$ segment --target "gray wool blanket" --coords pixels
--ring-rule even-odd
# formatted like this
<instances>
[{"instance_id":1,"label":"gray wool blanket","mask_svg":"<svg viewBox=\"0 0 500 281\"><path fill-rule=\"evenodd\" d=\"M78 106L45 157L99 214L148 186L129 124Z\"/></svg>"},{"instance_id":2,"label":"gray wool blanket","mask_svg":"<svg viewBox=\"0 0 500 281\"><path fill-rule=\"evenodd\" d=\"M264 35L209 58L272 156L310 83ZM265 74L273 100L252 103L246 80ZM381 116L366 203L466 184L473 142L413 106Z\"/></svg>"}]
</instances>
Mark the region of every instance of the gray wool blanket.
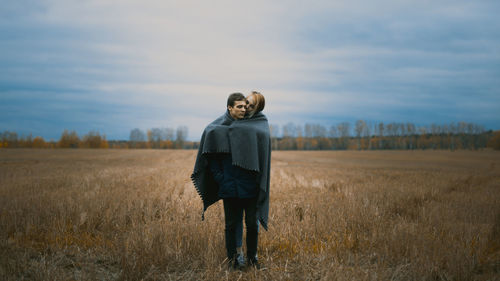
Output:
<instances>
[{"instance_id":1,"label":"gray wool blanket","mask_svg":"<svg viewBox=\"0 0 500 281\"><path fill-rule=\"evenodd\" d=\"M216 202L220 199L218 195L218 185L212 175L208 166L208 160L207 156L212 153L231 153L233 165L249 170L258 172L259 193L257 203L257 216L262 226L267 230L268 226L269 202L270 180L271 148L271 144L269 126L266 116L260 112L248 119L234 120L227 111L226 113L208 125L203 132L193 172L191 178L203 202L204 207L203 214L208 207Z\"/></svg>"}]
</instances>

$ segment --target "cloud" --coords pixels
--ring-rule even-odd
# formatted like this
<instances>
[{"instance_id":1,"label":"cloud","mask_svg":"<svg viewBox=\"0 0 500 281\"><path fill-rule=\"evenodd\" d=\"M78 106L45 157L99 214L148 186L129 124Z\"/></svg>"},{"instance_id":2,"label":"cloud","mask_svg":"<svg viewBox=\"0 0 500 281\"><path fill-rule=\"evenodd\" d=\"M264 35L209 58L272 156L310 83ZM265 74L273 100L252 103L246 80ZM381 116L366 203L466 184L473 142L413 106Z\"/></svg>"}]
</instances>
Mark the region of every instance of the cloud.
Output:
<instances>
[{"instance_id":1,"label":"cloud","mask_svg":"<svg viewBox=\"0 0 500 281\"><path fill-rule=\"evenodd\" d=\"M500 103L499 98L500 55L497 50L500 38L500 21L497 16L500 6L496 1L312 1L256 1L246 2L224 1L75 1L47 0L43 1L12 1L4 5L1 13L0 80L1 109L5 114L0 129L19 130L36 130L47 135L59 135L63 128L78 129L83 133L96 127L112 138L128 138L129 129L186 125L190 127L190 138L196 139L205 125L224 111L226 95L236 91L247 93L252 90L260 90L267 98L266 113L272 123L329 123L362 119L385 121L409 121L421 123L460 121L473 121L497 129L500 120L495 113Z\"/></svg>"}]
</instances>

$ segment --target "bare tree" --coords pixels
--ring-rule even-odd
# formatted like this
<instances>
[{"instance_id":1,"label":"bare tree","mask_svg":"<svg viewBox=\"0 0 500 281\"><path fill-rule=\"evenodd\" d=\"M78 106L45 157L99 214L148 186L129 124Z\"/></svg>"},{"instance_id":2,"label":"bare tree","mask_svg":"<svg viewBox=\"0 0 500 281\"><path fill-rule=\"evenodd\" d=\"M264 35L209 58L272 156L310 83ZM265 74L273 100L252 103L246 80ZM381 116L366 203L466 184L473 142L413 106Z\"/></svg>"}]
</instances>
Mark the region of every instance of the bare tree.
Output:
<instances>
[{"instance_id":1,"label":"bare tree","mask_svg":"<svg viewBox=\"0 0 500 281\"><path fill-rule=\"evenodd\" d=\"M415 125L412 123L407 123L406 126L407 129L406 129L408 136L409 142L409 146L408 148L412 150L415 148L414 137L415 137L416 129Z\"/></svg>"},{"instance_id":2,"label":"bare tree","mask_svg":"<svg viewBox=\"0 0 500 281\"><path fill-rule=\"evenodd\" d=\"M312 124L306 123L304 127L304 131L306 139L307 138L312 138L313 136L313 128Z\"/></svg>"},{"instance_id":3,"label":"bare tree","mask_svg":"<svg viewBox=\"0 0 500 281\"><path fill-rule=\"evenodd\" d=\"M304 150L305 142L303 135L304 135L302 127L303 126L297 125L295 129L296 133L296 148L299 150Z\"/></svg>"},{"instance_id":4,"label":"bare tree","mask_svg":"<svg viewBox=\"0 0 500 281\"><path fill-rule=\"evenodd\" d=\"M290 122L285 125L283 125L283 137L286 138L291 138L296 137L296 126L292 123Z\"/></svg>"},{"instance_id":5,"label":"bare tree","mask_svg":"<svg viewBox=\"0 0 500 281\"><path fill-rule=\"evenodd\" d=\"M347 122L343 122L337 125L337 130L339 134L341 141L340 146L339 148L343 149L347 149L349 146L350 125L348 122Z\"/></svg>"},{"instance_id":6,"label":"bare tree","mask_svg":"<svg viewBox=\"0 0 500 281\"><path fill-rule=\"evenodd\" d=\"M337 138L338 136L338 132L337 128L333 125L331 125L328 133L328 137L333 138Z\"/></svg>"},{"instance_id":7,"label":"bare tree","mask_svg":"<svg viewBox=\"0 0 500 281\"><path fill-rule=\"evenodd\" d=\"M184 148L184 144L187 139L188 133L188 128L185 126L178 126L176 132L176 147L181 149Z\"/></svg>"},{"instance_id":8,"label":"bare tree","mask_svg":"<svg viewBox=\"0 0 500 281\"><path fill-rule=\"evenodd\" d=\"M327 131L325 127L319 124L314 124L313 126L312 124L313 135L314 137L319 138L325 138L327 135Z\"/></svg>"},{"instance_id":9,"label":"bare tree","mask_svg":"<svg viewBox=\"0 0 500 281\"><path fill-rule=\"evenodd\" d=\"M380 122L378 125L378 133L379 141L378 145L379 149L384 149L385 147L384 143L385 131L384 129L385 127L383 122Z\"/></svg>"},{"instance_id":10,"label":"bare tree","mask_svg":"<svg viewBox=\"0 0 500 281\"><path fill-rule=\"evenodd\" d=\"M146 136L144 132L138 128L134 128L136 129L131 130L129 139L130 141L130 147L135 148L144 148L144 143L146 139Z\"/></svg>"},{"instance_id":11,"label":"bare tree","mask_svg":"<svg viewBox=\"0 0 500 281\"><path fill-rule=\"evenodd\" d=\"M163 130L159 128L152 128L148 133L148 140L150 144L151 148L157 149L161 148L161 143L163 139Z\"/></svg>"},{"instance_id":12,"label":"bare tree","mask_svg":"<svg viewBox=\"0 0 500 281\"><path fill-rule=\"evenodd\" d=\"M161 136L162 134L162 139L165 140L173 141L174 139L174 129L172 128L166 127L168 128L163 128L162 131Z\"/></svg>"},{"instance_id":13,"label":"bare tree","mask_svg":"<svg viewBox=\"0 0 500 281\"><path fill-rule=\"evenodd\" d=\"M361 145L362 138L365 136L367 128L367 125L365 121L363 120L357 120L355 124L355 130L357 141L357 146L359 151L362 148Z\"/></svg>"},{"instance_id":14,"label":"bare tree","mask_svg":"<svg viewBox=\"0 0 500 281\"><path fill-rule=\"evenodd\" d=\"M278 148L278 141L277 139L279 135L279 126L274 124L270 124L269 129L270 127L270 132L272 144L272 149L277 150Z\"/></svg>"},{"instance_id":15,"label":"bare tree","mask_svg":"<svg viewBox=\"0 0 500 281\"><path fill-rule=\"evenodd\" d=\"M280 149L295 149L297 148L296 143L296 126L292 123L290 122L285 125L283 125L283 138L280 143Z\"/></svg>"}]
</instances>

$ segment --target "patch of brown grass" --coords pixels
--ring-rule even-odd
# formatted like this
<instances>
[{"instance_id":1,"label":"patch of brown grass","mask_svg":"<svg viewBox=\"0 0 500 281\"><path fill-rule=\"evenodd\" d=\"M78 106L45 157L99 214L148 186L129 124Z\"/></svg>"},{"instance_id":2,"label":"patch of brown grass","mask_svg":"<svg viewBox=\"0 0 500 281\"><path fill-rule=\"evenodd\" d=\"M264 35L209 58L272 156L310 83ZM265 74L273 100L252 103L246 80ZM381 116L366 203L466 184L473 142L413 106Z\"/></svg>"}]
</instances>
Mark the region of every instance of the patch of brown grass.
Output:
<instances>
[{"instance_id":1,"label":"patch of brown grass","mask_svg":"<svg viewBox=\"0 0 500 281\"><path fill-rule=\"evenodd\" d=\"M220 202L208 210L205 221L201 221L201 201L189 179L196 151L114 150L0 150L0 275L5 280L222 280L495 280L500 272L500 153L491 151L466 151L310 152L272 152L270 229L259 236L259 256L265 270L228 271L224 263L223 211Z\"/></svg>"}]
</instances>

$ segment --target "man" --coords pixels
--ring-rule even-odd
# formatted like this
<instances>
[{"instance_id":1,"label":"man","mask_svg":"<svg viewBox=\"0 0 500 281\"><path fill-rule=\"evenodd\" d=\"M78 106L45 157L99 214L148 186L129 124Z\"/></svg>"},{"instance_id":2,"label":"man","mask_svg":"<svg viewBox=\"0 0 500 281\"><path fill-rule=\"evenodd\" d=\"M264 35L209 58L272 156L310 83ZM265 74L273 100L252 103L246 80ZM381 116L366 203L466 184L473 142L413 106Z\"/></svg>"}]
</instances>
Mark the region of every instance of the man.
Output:
<instances>
[{"instance_id":1,"label":"man","mask_svg":"<svg viewBox=\"0 0 500 281\"><path fill-rule=\"evenodd\" d=\"M255 115L249 119L243 119L246 112L246 99L241 93L234 93L228 97L226 113L207 126L202 136L194 171L191 177L196 188L204 203L204 211L212 204L223 198L225 218L225 234L227 257L232 267L241 269L245 264L242 252L237 255L236 246L237 232L241 227L244 212L247 231L246 242L248 263L259 268L257 256L258 233L259 221L267 231L267 227L269 204L270 144L269 128L266 117L261 113Z\"/></svg>"}]
</instances>

